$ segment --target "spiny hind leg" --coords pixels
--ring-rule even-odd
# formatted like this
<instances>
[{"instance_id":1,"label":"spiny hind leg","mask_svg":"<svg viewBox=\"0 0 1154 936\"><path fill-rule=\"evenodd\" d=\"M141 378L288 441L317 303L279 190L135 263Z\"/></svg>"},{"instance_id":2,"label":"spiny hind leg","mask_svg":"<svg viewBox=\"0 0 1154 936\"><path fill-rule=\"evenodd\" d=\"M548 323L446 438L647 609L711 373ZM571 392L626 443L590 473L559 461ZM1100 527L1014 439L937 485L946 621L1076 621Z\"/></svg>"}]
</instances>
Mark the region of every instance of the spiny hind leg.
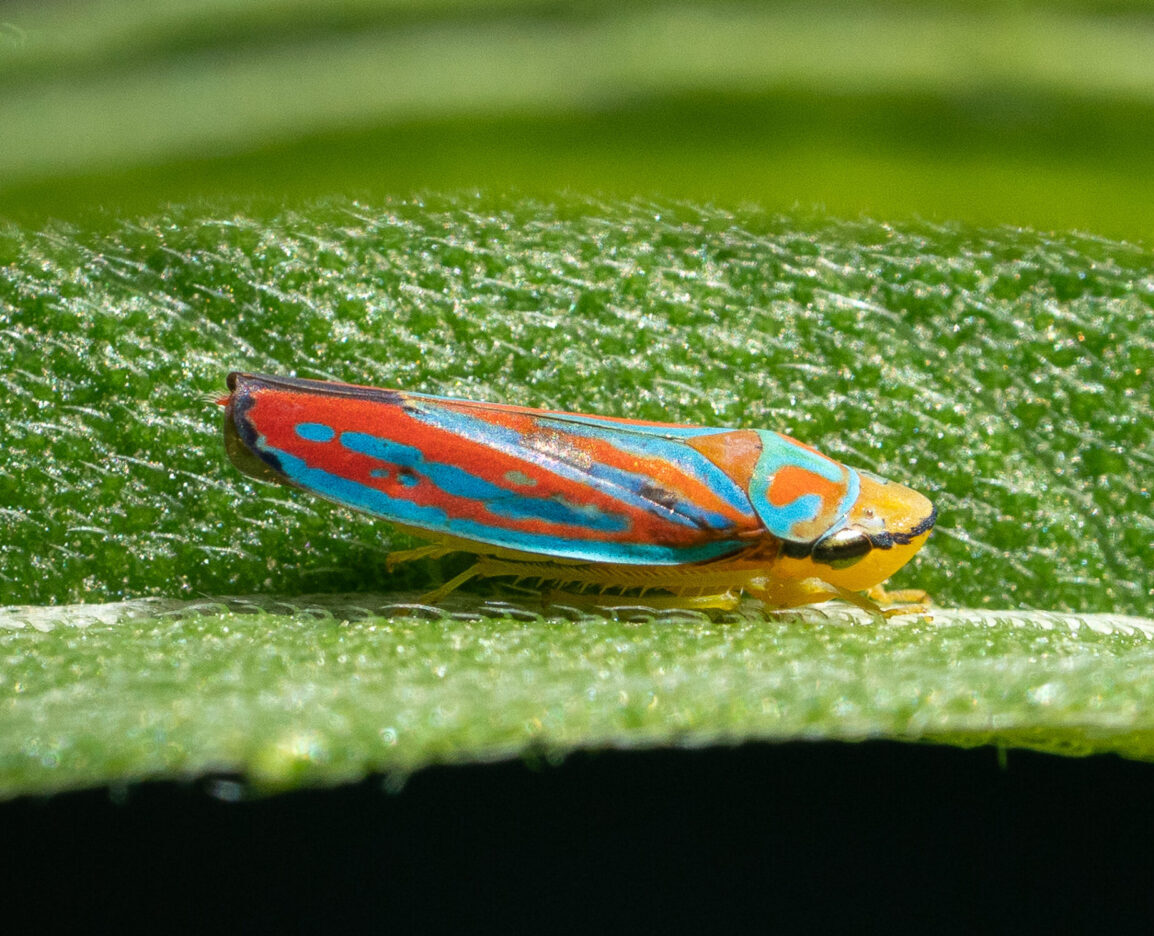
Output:
<instances>
[{"instance_id":1,"label":"spiny hind leg","mask_svg":"<svg viewBox=\"0 0 1154 936\"><path fill-rule=\"evenodd\" d=\"M387 555L385 562L387 571L392 572L398 565L420 559L429 558L439 558L459 550L439 545L428 545L407 550L392 552Z\"/></svg>"},{"instance_id":2,"label":"spiny hind leg","mask_svg":"<svg viewBox=\"0 0 1154 936\"><path fill-rule=\"evenodd\" d=\"M605 568L596 566L520 561L481 556L471 567L425 596L422 602L434 604L473 578L512 577L518 581L528 579L557 586L543 595L544 601L582 606L618 607L625 606L642 606L660 609L686 608L732 610L740 605L740 592L723 586L716 592L710 592L711 585L685 585L685 575L670 575L666 569L657 574L637 568ZM605 593L607 589L636 589L638 594ZM675 593L654 595L647 593L654 588Z\"/></svg>"},{"instance_id":3,"label":"spiny hind leg","mask_svg":"<svg viewBox=\"0 0 1154 936\"><path fill-rule=\"evenodd\" d=\"M520 562L513 560L506 560L485 556L479 556L474 564L464 571L421 598L421 602L429 604L436 604L465 583L475 578L511 576L519 580L529 578L549 580L557 578L556 568L543 563ZM446 553L454 550L445 550Z\"/></svg>"},{"instance_id":4,"label":"spiny hind leg","mask_svg":"<svg viewBox=\"0 0 1154 936\"><path fill-rule=\"evenodd\" d=\"M422 604L436 605L452 592L462 585L483 573L477 568L481 563L476 563L472 566L432 591L422 596L419 600Z\"/></svg>"},{"instance_id":5,"label":"spiny hind leg","mask_svg":"<svg viewBox=\"0 0 1154 936\"><path fill-rule=\"evenodd\" d=\"M634 607L658 610L734 610L740 606L741 595L730 592L723 593L692 595L642 593L638 595L631 595L579 592L554 588L542 594L545 604L563 604L575 607L591 607L608 609L626 607Z\"/></svg>"}]
</instances>

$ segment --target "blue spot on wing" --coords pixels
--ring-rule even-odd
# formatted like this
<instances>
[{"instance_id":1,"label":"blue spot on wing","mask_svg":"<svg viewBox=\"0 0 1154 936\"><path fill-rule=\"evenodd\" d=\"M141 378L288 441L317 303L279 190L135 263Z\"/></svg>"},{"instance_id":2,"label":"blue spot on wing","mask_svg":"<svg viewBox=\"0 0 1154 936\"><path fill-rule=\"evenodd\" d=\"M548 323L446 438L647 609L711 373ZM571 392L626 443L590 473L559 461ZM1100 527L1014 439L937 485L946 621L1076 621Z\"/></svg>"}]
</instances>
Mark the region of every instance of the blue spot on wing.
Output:
<instances>
[{"instance_id":1,"label":"blue spot on wing","mask_svg":"<svg viewBox=\"0 0 1154 936\"><path fill-rule=\"evenodd\" d=\"M300 423L295 426L295 431L298 436L305 440L324 443L332 440L335 434L333 429L326 425L318 423Z\"/></svg>"}]
</instances>

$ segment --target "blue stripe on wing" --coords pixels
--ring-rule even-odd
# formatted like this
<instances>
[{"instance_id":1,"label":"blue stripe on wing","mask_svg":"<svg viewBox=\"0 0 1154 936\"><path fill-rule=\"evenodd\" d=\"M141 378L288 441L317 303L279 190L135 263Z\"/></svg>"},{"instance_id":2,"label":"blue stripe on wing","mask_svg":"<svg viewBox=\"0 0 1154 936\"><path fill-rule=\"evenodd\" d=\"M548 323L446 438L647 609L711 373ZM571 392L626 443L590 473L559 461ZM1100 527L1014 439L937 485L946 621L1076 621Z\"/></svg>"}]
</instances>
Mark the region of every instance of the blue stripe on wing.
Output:
<instances>
[{"instance_id":1,"label":"blue stripe on wing","mask_svg":"<svg viewBox=\"0 0 1154 936\"><path fill-rule=\"evenodd\" d=\"M278 459L281 471L293 482L333 501L377 515L392 521L435 533L441 533L528 553L580 561L646 565L677 565L712 560L737 551L744 546L741 542L722 540L681 548L650 544L558 539L554 536L521 532L492 526L465 518L452 518L440 507L418 504L406 499L393 497L380 490L309 465L292 454L270 447L262 439L257 442ZM411 465L414 472L425 466Z\"/></svg>"},{"instance_id":2,"label":"blue stripe on wing","mask_svg":"<svg viewBox=\"0 0 1154 936\"><path fill-rule=\"evenodd\" d=\"M608 532L623 532L629 528L629 519L623 515L607 513L592 505L570 504L556 498L527 496L524 492L511 490L496 485L455 465L426 461L422 452L411 446L359 432L343 432L339 443L352 451L407 469L431 483L446 494L483 504L494 515L516 520L535 520ZM461 521L449 521L451 527Z\"/></svg>"},{"instance_id":3,"label":"blue stripe on wing","mask_svg":"<svg viewBox=\"0 0 1154 936\"><path fill-rule=\"evenodd\" d=\"M588 484L631 506L687 526L724 534L734 528L729 518L683 498L654 500L653 478L642 472L634 472L593 461L577 445L566 442L569 437L602 439L626 453L670 462L709 488L736 513L745 515L754 523L757 519L746 493L727 474L682 440L690 437L732 431L724 429L684 429L680 427L648 427L610 421L570 417L534 416L534 421L542 430L540 438L528 439L521 433L443 406L413 407L409 412L421 421L516 457L541 465L567 480Z\"/></svg>"}]
</instances>

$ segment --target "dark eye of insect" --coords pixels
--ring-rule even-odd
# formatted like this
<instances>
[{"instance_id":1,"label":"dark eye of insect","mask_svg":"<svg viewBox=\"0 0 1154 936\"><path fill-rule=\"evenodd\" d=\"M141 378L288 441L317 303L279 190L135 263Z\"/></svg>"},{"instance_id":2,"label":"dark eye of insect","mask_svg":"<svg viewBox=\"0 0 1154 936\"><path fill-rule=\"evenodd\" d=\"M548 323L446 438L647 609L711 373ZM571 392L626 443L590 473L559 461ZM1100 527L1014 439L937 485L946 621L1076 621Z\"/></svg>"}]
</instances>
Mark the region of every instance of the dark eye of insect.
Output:
<instances>
[{"instance_id":1,"label":"dark eye of insect","mask_svg":"<svg viewBox=\"0 0 1154 936\"><path fill-rule=\"evenodd\" d=\"M814 545L811 555L814 561L837 568L847 567L858 561L872 549L871 543L865 534L855 530L843 529L824 538Z\"/></svg>"}]
</instances>

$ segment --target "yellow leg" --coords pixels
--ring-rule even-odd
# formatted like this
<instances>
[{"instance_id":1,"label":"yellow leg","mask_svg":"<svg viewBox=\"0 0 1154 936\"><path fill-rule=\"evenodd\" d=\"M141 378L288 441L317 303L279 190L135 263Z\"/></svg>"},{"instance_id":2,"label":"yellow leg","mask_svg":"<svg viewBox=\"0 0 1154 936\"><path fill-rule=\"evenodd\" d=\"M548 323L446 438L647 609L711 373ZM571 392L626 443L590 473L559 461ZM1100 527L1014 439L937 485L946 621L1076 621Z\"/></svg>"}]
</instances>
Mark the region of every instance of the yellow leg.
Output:
<instances>
[{"instance_id":1,"label":"yellow leg","mask_svg":"<svg viewBox=\"0 0 1154 936\"><path fill-rule=\"evenodd\" d=\"M386 570L391 572L400 564L424 558L439 558L456 550L437 545L428 545L407 550L390 553L386 558Z\"/></svg>"},{"instance_id":2,"label":"yellow leg","mask_svg":"<svg viewBox=\"0 0 1154 936\"><path fill-rule=\"evenodd\" d=\"M686 608L732 610L740 605L740 591L729 589L717 593L679 594L680 589L676 583L660 581L647 585L644 580L634 583L622 582L621 587L639 589L640 595L604 594L604 588L618 588L617 581L607 582L598 575L598 571L582 566L568 567L557 564L537 562L522 562L482 556L471 567L423 597L422 603L435 604L462 585L475 578L508 577L575 586L576 590L554 590L543 595L545 603L552 602L601 607L640 606L662 609ZM670 595L646 595L649 587L675 592ZM589 594L587 589L602 587L601 593Z\"/></svg>"},{"instance_id":3,"label":"yellow leg","mask_svg":"<svg viewBox=\"0 0 1154 936\"><path fill-rule=\"evenodd\" d=\"M818 578L778 580L760 577L735 579L735 574L704 576L699 568L679 576L670 570L606 568L581 564L571 565L541 561L520 561L480 555L472 566L421 598L424 603L435 604L473 578L508 577L552 583L562 587L542 595L546 604L551 602L604 607L642 606L660 609L708 609L733 610L740 605L742 589L772 608L795 608L840 599L880 619L926 612L925 604L900 604L902 601L926 601L925 593L913 590L888 592L876 585L867 595L834 586ZM442 546L428 546L390 555L389 565L418 558L437 557L459 550ZM659 589L673 594L647 595L649 589ZM586 590L600 586L601 594L586 594ZM618 594L619 590L634 590L640 594ZM605 595L606 588L614 589L614 594Z\"/></svg>"},{"instance_id":4,"label":"yellow leg","mask_svg":"<svg viewBox=\"0 0 1154 936\"><path fill-rule=\"evenodd\" d=\"M768 607L776 609L787 609L822 603L829 600L842 597L841 591L816 578L797 580L765 580L761 583L747 585L748 591L763 601ZM854 596L852 603L858 604L861 598L853 593L846 593Z\"/></svg>"},{"instance_id":5,"label":"yellow leg","mask_svg":"<svg viewBox=\"0 0 1154 936\"><path fill-rule=\"evenodd\" d=\"M479 561L465 571L459 574L433 591L426 594L419 599L422 604L436 605L448 595L463 584L480 575L486 574L481 571L481 565Z\"/></svg>"},{"instance_id":6,"label":"yellow leg","mask_svg":"<svg viewBox=\"0 0 1154 936\"><path fill-rule=\"evenodd\" d=\"M907 599L919 600L925 597L925 592L887 592L878 586L863 594L832 585L818 578L799 580L764 580L760 583L749 583L745 589L760 598L771 608L792 608L822 603L834 599L840 599L880 619L902 615L926 613L926 606L917 604L883 608L881 604L892 604Z\"/></svg>"},{"instance_id":7,"label":"yellow leg","mask_svg":"<svg viewBox=\"0 0 1154 936\"><path fill-rule=\"evenodd\" d=\"M904 614L919 613L925 610L919 606L882 609L874 589L867 595L832 585L818 578L772 581L759 588L751 586L749 590L763 600L771 608L792 608L823 603L833 599L840 599L880 619ZM887 596L883 590L880 594L884 600Z\"/></svg>"},{"instance_id":8,"label":"yellow leg","mask_svg":"<svg viewBox=\"0 0 1154 936\"><path fill-rule=\"evenodd\" d=\"M932 603L928 595L924 590L916 589L903 589L888 591L880 584L870 589L868 593L870 599L880 605L889 605L882 613L887 617L914 614L925 614Z\"/></svg>"},{"instance_id":9,"label":"yellow leg","mask_svg":"<svg viewBox=\"0 0 1154 936\"><path fill-rule=\"evenodd\" d=\"M868 591L869 596L880 604L911 603L931 603L926 591L919 589L901 589L890 591L885 589L883 585L876 585Z\"/></svg>"},{"instance_id":10,"label":"yellow leg","mask_svg":"<svg viewBox=\"0 0 1154 936\"><path fill-rule=\"evenodd\" d=\"M484 556L480 556L475 563L466 570L422 598L422 603L435 604L463 584L475 578L510 576L520 579L530 578L547 579L552 577L550 566L537 563L520 562ZM444 549L445 554L457 550Z\"/></svg>"},{"instance_id":11,"label":"yellow leg","mask_svg":"<svg viewBox=\"0 0 1154 936\"><path fill-rule=\"evenodd\" d=\"M589 594L557 589L553 589L543 594L544 604L565 604L577 607L615 608L620 607L638 607L660 610L688 609L693 610L734 610L740 606L740 594L726 593L700 595L652 594L626 595Z\"/></svg>"}]
</instances>

